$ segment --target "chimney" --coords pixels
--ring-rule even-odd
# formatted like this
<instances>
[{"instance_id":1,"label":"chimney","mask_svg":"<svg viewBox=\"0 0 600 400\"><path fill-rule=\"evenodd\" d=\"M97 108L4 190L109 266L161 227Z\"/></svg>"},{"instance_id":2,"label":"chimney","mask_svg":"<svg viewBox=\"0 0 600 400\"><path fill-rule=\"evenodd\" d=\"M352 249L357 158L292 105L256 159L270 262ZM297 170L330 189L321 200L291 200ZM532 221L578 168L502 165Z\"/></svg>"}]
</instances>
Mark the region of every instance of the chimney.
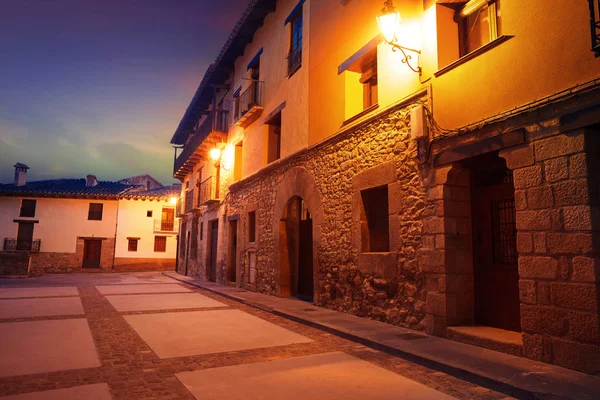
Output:
<instances>
[{"instance_id":1,"label":"chimney","mask_svg":"<svg viewBox=\"0 0 600 400\"><path fill-rule=\"evenodd\" d=\"M87 175L86 178L86 187L93 187L97 185L98 183L98 181L95 175Z\"/></svg>"},{"instance_id":2,"label":"chimney","mask_svg":"<svg viewBox=\"0 0 600 400\"><path fill-rule=\"evenodd\" d=\"M22 186L26 185L26 177L27 171L30 167L24 164L20 163L16 163L14 166L15 170L14 179L14 185L17 186Z\"/></svg>"}]
</instances>

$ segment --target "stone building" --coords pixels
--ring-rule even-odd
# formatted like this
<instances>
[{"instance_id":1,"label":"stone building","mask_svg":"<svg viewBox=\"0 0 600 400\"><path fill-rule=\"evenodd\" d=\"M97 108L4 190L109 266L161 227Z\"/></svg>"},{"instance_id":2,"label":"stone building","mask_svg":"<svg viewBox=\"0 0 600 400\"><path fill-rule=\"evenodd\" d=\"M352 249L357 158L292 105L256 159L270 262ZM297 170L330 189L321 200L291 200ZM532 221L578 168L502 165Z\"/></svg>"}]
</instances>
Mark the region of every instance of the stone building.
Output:
<instances>
[{"instance_id":1,"label":"stone building","mask_svg":"<svg viewBox=\"0 0 600 400\"><path fill-rule=\"evenodd\" d=\"M47 273L98 270L138 270L175 269L178 222L175 213L175 206L181 189L179 185L146 190L147 185L133 186L117 182L99 181L92 174L83 179L59 179L28 182L26 178L28 167L18 162L15 166L15 179L13 184L0 184L0 275L41 275Z\"/></svg>"},{"instance_id":2,"label":"stone building","mask_svg":"<svg viewBox=\"0 0 600 400\"><path fill-rule=\"evenodd\" d=\"M395 4L402 21L391 36L381 34L375 17L381 15L381 0L253 1L249 4L213 65L209 68L171 141L183 148L175 162L174 175L183 182L179 272L271 295L300 298L321 306L590 373L600 375L600 258L600 167L600 66L592 21L597 20L597 3L559 1L550 8L540 0L525 6L517 0L472 1L412 0Z\"/></svg>"}]
</instances>

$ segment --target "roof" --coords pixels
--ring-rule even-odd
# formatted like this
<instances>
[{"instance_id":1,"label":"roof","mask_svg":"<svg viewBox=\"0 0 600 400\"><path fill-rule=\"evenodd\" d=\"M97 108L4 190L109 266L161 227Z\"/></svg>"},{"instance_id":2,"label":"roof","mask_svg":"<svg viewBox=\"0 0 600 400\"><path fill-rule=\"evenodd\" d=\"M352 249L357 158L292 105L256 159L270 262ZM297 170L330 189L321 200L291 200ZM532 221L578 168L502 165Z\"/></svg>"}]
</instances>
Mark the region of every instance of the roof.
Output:
<instances>
[{"instance_id":1,"label":"roof","mask_svg":"<svg viewBox=\"0 0 600 400\"><path fill-rule=\"evenodd\" d=\"M148 180L152 181L155 185L162 187L164 187L164 185L148 174L140 174L142 175L138 175L125 178L119 180L120 183L127 184L140 185L142 181L143 182Z\"/></svg>"},{"instance_id":2,"label":"roof","mask_svg":"<svg viewBox=\"0 0 600 400\"><path fill-rule=\"evenodd\" d=\"M22 186L17 186L13 184L0 184L0 196L20 196L43 197L89 198L96 198L115 199L133 189L136 186L122 184L117 182L99 181L97 185L90 187L86 187L86 179L61 179L37 181L29 182Z\"/></svg>"},{"instance_id":3,"label":"roof","mask_svg":"<svg viewBox=\"0 0 600 400\"><path fill-rule=\"evenodd\" d=\"M181 193L181 187L180 183L168 186L149 190L135 191L131 191L121 196L121 198L126 199L143 200L147 199L152 200L154 199L159 200L167 200L173 197L179 198Z\"/></svg>"},{"instance_id":4,"label":"roof","mask_svg":"<svg viewBox=\"0 0 600 400\"><path fill-rule=\"evenodd\" d=\"M171 144L184 145L187 137L202 114L211 102L213 95L212 85L223 85L234 69L235 61L243 52L246 45L251 42L254 34L262 25L266 16L275 10L277 0L250 0L248 5L232 31L228 39L221 49L214 63L209 66L194 96L176 130L171 140Z\"/></svg>"}]
</instances>

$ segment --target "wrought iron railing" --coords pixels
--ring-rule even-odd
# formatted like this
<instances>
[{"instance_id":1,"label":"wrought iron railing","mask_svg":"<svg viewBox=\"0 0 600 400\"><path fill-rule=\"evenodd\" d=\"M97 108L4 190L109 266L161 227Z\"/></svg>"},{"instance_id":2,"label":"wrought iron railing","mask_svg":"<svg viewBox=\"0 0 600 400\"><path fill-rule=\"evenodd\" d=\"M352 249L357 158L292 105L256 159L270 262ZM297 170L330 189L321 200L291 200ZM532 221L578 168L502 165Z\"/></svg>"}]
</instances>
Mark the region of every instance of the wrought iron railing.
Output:
<instances>
[{"instance_id":1,"label":"wrought iron railing","mask_svg":"<svg viewBox=\"0 0 600 400\"><path fill-rule=\"evenodd\" d=\"M288 55L288 75L292 75L295 72L301 67L302 57L302 49L300 48L296 48L298 49L291 50L289 54Z\"/></svg>"},{"instance_id":2,"label":"wrought iron railing","mask_svg":"<svg viewBox=\"0 0 600 400\"><path fill-rule=\"evenodd\" d=\"M4 238L4 251L22 251L39 252L41 247L41 240L39 239L29 241L25 240L20 240L13 238Z\"/></svg>"},{"instance_id":3,"label":"wrought iron railing","mask_svg":"<svg viewBox=\"0 0 600 400\"><path fill-rule=\"evenodd\" d=\"M588 0L589 4L590 14L590 23L592 46L592 51L595 51L596 57L600 57L600 0Z\"/></svg>"},{"instance_id":4,"label":"wrought iron railing","mask_svg":"<svg viewBox=\"0 0 600 400\"><path fill-rule=\"evenodd\" d=\"M194 189L187 191L185 197L185 212L190 212L193 210L194 206L194 201L196 193Z\"/></svg>"},{"instance_id":5,"label":"wrought iron railing","mask_svg":"<svg viewBox=\"0 0 600 400\"><path fill-rule=\"evenodd\" d=\"M178 224L174 221L167 221L159 219L155 219L154 222L154 231L157 232L174 232L174 233L178 232Z\"/></svg>"},{"instance_id":6,"label":"wrought iron railing","mask_svg":"<svg viewBox=\"0 0 600 400\"><path fill-rule=\"evenodd\" d=\"M202 182L199 187L200 192L199 193L199 197L198 201L199 205L202 205L212 201L219 201L219 186L217 181L218 180L211 176Z\"/></svg>"},{"instance_id":7,"label":"wrought iron railing","mask_svg":"<svg viewBox=\"0 0 600 400\"><path fill-rule=\"evenodd\" d=\"M233 101L234 121L236 122L240 119L256 106L262 107L262 81L250 81L250 84L242 91L233 97Z\"/></svg>"}]
</instances>

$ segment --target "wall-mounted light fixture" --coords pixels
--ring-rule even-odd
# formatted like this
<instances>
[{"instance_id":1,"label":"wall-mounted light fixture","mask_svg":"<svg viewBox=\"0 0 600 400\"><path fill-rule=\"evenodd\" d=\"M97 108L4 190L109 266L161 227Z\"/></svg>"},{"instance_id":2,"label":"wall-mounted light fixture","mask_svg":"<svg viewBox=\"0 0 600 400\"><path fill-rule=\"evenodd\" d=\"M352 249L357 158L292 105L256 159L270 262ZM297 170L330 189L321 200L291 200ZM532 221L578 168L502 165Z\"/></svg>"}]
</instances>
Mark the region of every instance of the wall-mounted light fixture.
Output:
<instances>
[{"instance_id":1,"label":"wall-mounted light fixture","mask_svg":"<svg viewBox=\"0 0 600 400\"><path fill-rule=\"evenodd\" d=\"M209 153L210 156L212 160L216 162L219 161L219 160L221 156L221 151L219 148L215 147L216 148L211 149Z\"/></svg>"},{"instance_id":2,"label":"wall-mounted light fixture","mask_svg":"<svg viewBox=\"0 0 600 400\"><path fill-rule=\"evenodd\" d=\"M411 64L412 56L406 52L411 52L421 54L420 50L409 48L402 46L397 43L400 30L400 24L401 20L400 13L395 8L392 0L385 0L384 3L381 14L376 18L381 31L387 43L392 46L392 51L400 51L403 55L402 63L405 63L413 71L421 75L423 70L420 66L414 67Z\"/></svg>"}]
</instances>

